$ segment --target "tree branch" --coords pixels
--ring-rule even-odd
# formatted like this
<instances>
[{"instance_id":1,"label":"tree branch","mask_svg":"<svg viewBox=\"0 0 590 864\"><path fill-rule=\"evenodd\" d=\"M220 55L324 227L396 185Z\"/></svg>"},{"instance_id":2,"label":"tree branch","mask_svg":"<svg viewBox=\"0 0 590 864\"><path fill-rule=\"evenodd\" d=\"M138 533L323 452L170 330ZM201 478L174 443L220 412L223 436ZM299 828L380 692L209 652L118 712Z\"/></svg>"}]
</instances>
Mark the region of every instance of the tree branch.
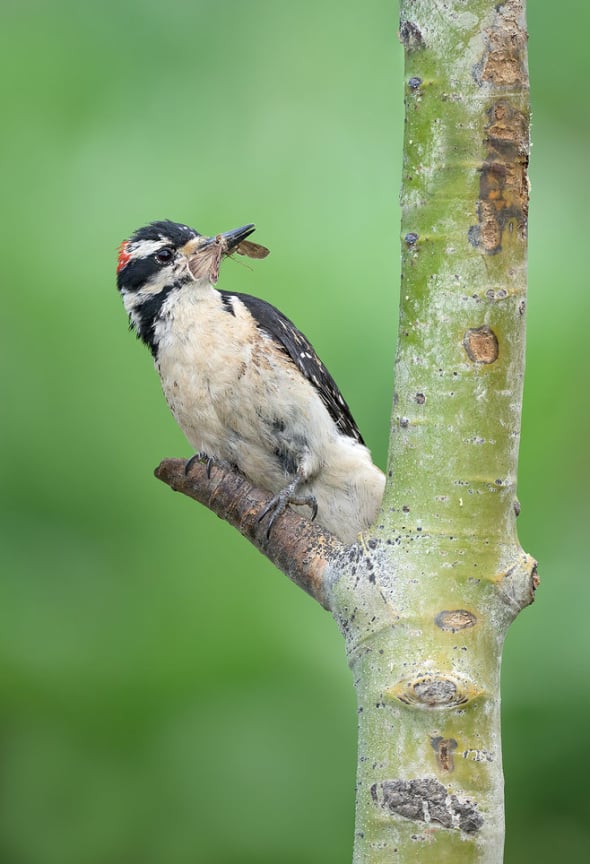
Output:
<instances>
[{"instance_id":1,"label":"tree branch","mask_svg":"<svg viewBox=\"0 0 590 864\"><path fill-rule=\"evenodd\" d=\"M164 459L154 471L155 476L174 490L196 500L233 526L289 578L318 601L324 608L329 609L325 573L328 563L346 548L334 535L288 508L273 524L271 538L267 537L268 520L259 518L263 509L272 500L272 495L255 487L241 474L214 462L208 467L205 461L196 461L187 476L185 472L186 461L182 459Z\"/></svg>"}]
</instances>

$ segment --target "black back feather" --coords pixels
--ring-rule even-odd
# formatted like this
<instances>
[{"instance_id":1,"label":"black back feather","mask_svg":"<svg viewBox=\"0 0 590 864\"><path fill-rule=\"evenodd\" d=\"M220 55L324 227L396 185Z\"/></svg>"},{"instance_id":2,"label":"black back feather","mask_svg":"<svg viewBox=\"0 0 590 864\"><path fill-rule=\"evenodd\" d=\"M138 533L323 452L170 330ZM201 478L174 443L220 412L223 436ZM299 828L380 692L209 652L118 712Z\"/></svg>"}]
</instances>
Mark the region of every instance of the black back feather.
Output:
<instances>
[{"instance_id":1,"label":"black back feather","mask_svg":"<svg viewBox=\"0 0 590 864\"><path fill-rule=\"evenodd\" d=\"M257 323L258 327L272 337L290 359L294 362L298 369L313 385L340 432L363 444L363 439L349 408L336 383L306 337L290 320L271 304L254 296L233 292L224 292L220 292L225 308L231 307L231 297L236 297L244 304Z\"/></svg>"}]
</instances>

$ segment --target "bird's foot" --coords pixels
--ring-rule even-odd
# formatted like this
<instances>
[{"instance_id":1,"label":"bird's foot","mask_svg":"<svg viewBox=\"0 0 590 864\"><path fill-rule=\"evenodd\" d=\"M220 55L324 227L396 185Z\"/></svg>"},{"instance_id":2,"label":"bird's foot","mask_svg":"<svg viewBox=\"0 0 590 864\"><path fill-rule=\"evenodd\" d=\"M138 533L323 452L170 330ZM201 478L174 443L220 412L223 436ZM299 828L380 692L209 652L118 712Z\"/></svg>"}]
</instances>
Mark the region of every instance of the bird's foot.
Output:
<instances>
[{"instance_id":1,"label":"bird's foot","mask_svg":"<svg viewBox=\"0 0 590 864\"><path fill-rule=\"evenodd\" d=\"M301 484L301 478L295 480L275 495L271 500L264 508L258 517L257 521L260 522L269 514L268 524L266 533L267 539L269 539L272 528L276 520L286 509L289 505L302 506L309 506L312 510L311 521L316 518L318 510L317 500L312 494L308 495L300 496L296 494L297 487Z\"/></svg>"},{"instance_id":2,"label":"bird's foot","mask_svg":"<svg viewBox=\"0 0 590 864\"><path fill-rule=\"evenodd\" d=\"M222 459L215 458L206 453L201 451L196 453L186 461L184 468L185 476L188 476L194 465L197 463L206 464L207 479L211 479L211 470L214 465L227 470L237 470L237 466L231 464Z\"/></svg>"},{"instance_id":3,"label":"bird's foot","mask_svg":"<svg viewBox=\"0 0 590 864\"><path fill-rule=\"evenodd\" d=\"M208 479L211 479L211 469L215 460L210 456L203 452L197 452L185 462L184 471L185 476L188 476L196 463L206 464L206 470Z\"/></svg>"}]
</instances>

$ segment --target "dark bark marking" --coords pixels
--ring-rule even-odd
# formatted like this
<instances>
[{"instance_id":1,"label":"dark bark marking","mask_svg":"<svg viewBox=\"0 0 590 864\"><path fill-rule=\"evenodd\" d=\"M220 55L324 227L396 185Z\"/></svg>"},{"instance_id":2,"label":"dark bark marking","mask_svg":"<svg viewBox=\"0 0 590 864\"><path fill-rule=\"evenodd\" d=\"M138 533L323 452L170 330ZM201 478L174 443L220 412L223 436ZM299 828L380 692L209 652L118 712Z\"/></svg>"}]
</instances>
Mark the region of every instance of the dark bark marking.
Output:
<instances>
[{"instance_id":1,"label":"dark bark marking","mask_svg":"<svg viewBox=\"0 0 590 864\"><path fill-rule=\"evenodd\" d=\"M529 195L529 186L527 173L529 156L529 116L516 108L505 98L495 101L488 110L488 121L484 128L486 153L479 170L480 174L479 194L477 205L478 224L469 228L468 239L471 244L482 249L487 254L498 254L502 249L503 237L505 230L522 240L526 239Z\"/></svg>"},{"instance_id":2,"label":"dark bark marking","mask_svg":"<svg viewBox=\"0 0 590 864\"><path fill-rule=\"evenodd\" d=\"M528 35L525 29L521 3L514 0L498 4L492 26L484 33L485 47L481 60L473 70L474 78L481 87L487 86L498 92L503 90L507 95L496 100L488 110L488 121L485 127L485 141L486 153L480 171L480 190L477 210L479 223L470 229L468 239L473 245L481 247L486 254L496 254L502 250L503 234L506 229L522 240L526 239L529 191L527 173L529 149L529 115L516 107L511 100L526 96L528 89L526 46Z\"/></svg>"},{"instance_id":3,"label":"dark bark marking","mask_svg":"<svg viewBox=\"0 0 590 864\"><path fill-rule=\"evenodd\" d=\"M422 34L418 26L414 23L408 20L400 21L399 35L401 43L402 43L407 51L411 51L424 48L426 43Z\"/></svg>"},{"instance_id":4,"label":"dark bark marking","mask_svg":"<svg viewBox=\"0 0 590 864\"><path fill-rule=\"evenodd\" d=\"M486 50L482 61L475 71L476 80L480 83L489 81L496 87L517 88L527 81L526 50L528 36L522 17L522 5L514 0L508 0L496 6L496 15L492 25L485 33Z\"/></svg>"},{"instance_id":5,"label":"dark bark marking","mask_svg":"<svg viewBox=\"0 0 590 864\"><path fill-rule=\"evenodd\" d=\"M435 779L427 778L410 780L387 780L371 787L371 795L374 802L390 813L417 821L428 823L436 823L445 828L462 830L467 833L475 833L484 825L484 819L477 809L477 804L468 798L463 799L448 792L447 788Z\"/></svg>"},{"instance_id":6,"label":"dark bark marking","mask_svg":"<svg viewBox=\"0 0 590 864\"><path fill-rule=\"evenodd\" d=\"M446 739L441 736L431 737L431 744L436 754L438 764L441 771L451 773L454 769L454 760L453 753L457 747L457 741L453 738Z\"/></svg>"}]
</instances>

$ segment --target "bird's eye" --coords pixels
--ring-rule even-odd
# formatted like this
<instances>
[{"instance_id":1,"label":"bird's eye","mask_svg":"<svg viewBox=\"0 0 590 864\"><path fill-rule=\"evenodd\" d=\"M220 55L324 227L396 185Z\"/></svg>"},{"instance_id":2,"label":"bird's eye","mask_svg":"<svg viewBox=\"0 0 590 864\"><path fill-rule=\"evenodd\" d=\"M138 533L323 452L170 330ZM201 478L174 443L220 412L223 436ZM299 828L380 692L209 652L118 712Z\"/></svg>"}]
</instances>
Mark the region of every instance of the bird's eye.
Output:
<instances>
[{"instance_id":1,"label":"bird's eye","mask_svg":"<svg viewBox=\"0 0 590 864\"><path fill-rule=\"evenodd\" d=\"M157 261L161 264L165 264L169 263L172 259L174 254L172 249L169 247L164 247L154 254Z\"/></svg>"}]
</instances>

